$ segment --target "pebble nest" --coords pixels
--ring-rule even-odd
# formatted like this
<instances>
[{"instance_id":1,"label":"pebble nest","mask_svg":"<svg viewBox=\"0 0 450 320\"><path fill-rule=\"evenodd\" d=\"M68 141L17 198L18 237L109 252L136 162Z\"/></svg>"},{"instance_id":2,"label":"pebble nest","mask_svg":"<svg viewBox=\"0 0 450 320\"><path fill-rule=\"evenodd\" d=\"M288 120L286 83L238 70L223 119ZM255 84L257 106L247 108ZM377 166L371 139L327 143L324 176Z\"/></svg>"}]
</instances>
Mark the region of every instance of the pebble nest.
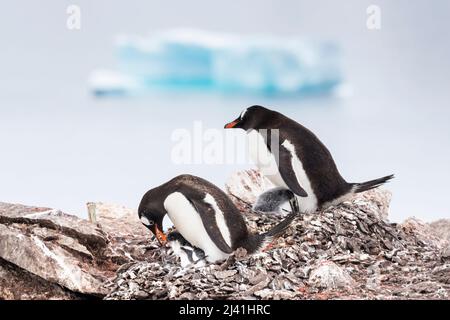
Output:
<instances>
[{"instance_id":1,"label":"pebble nest","mask_svg":"<svg viewBox=\"0 0 450 320\"><path fill-rule=\"evenodd\" d=\"M389 223L380 217L380 204L373 200L381 191L377 190L317 213L300 215L284 235L277 240L269 251L247 256L244 249L239 249L222 264L212 264L199 268L182 268L177 258L166 248L160 248L153 242L149 244L150 260L123 265L118 272L116 279L106 284L109 292L105 299L264 299L448 299L450 295L450 258L443 254L442 242L431 236L425 236L418 231L419 225ZM266 231L282 219L281 215L256 213L244 202L234 199L237 206L242 210L250 230L260 232Z\"/></svg>"}]
</instances>

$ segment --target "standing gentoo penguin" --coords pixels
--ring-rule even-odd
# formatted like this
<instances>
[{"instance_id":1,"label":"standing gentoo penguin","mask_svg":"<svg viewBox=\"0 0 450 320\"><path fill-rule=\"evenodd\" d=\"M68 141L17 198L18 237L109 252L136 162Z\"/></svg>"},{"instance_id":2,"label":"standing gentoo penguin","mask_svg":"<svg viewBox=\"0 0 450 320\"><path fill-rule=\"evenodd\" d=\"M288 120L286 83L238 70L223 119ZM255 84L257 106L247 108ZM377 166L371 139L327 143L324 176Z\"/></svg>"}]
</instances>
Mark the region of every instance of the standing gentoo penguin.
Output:
<instances>
[{"instance_id":1,"label":"standing gentoo penguin","mask_svg":"<svg viewBox=\"0 0 450 320\"><path fill-rule=\"evenodd\" d=\"M344 201L350 195L378 187L395 176L391 175L361 183L348 183L341 176L329 151L325 146L312 132L295 121L278 112L270 110L261 106L252 106L243 111L237 119L225 125L225 128L242 128L248 133L250 154L253 160L263 174L276 186L287 188L296 194L300 211L310 213Z\"/></svg>"},{"instance_id":2,"label":"standing gentoo penguin","mask_svg":"<svg viewBox=\"0 0 450 320\"><path fill-rule=\"evenodd\" d=\"M167 214L179 233L193 246L203 250L207 261L214 262L225 259L235 250L241 247L245 248L249 254L257 252L263 249L286 230L299 212L293 212L268 232L261 234L251 234L248 230L242 215L225 193L213 184L201 178L190 175L180 175L156 188L149 190L143 197L139 206L138 212L141 222L154 233L161 245L167 241L162 229L163 218Z\"/></svg>"}]
</instances>

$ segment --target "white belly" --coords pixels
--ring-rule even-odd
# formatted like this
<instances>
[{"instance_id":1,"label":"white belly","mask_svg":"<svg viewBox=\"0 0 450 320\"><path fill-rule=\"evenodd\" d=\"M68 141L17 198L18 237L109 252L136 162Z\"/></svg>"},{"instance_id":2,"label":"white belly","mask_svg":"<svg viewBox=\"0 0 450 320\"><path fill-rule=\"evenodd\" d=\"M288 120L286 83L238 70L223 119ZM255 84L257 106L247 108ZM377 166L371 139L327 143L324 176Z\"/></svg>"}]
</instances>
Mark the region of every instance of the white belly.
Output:
<instances>
[{"instance_id":1,"label":"white belly","mask_svg":"<svg viewBox=\"0 0 450 320\"><path fill-rule=\"evenodd\" d=\"M169 195L164 201L164 205L169 217L178 231L179 231L184 238L194 246L199 248L204 251L208 261L214 262L226 259L229 255L218 248L210 238L205 228L202 220L199 214L184 195L178 191Z\"/></svg>"},{"instance_id":2,"label":"white belly","mask_svg":"<svg viewBox=\"0 0 450 320\"><path fill-rule=\"evenodd\" d=\"M306 213L311 213L317 211L317 198L312 188L311 183L304 169L301 161L296 154L294 145L286 139L282 144L288 151L290 151L292 156L291 161L292 166L296 179L301 187L305 190L308 196L306 197L301 197L297 196L298 201L299 205L300 211Z\"/></svg>"},{"instance_id":3,"label":"white belly","mask_svg":"<svg viewBox=\"0 0 450 320\"><path fill-rule=\"evenodd\" d=\"M263 175L271 181L275 186L282 187L289 189L279 173L277 162L273 154L268 149L263 137L255 130L251 130L248 134L248 144L250 156L255 164ZM300 186L305 190L308 195L307 197L301 197L297 196L300 211L306 213L317 211L317 199L314 193L307 175L300 160L295 153L295 147L287 140L285 140L282 145L292 153L292 166L297 180Z\"/></svg>"},{"instance_id":4,"label":"white belly","mask_svg":"<svg viewBox=\"0 0 450 320\"><path fill-rule=\"evenodd\" d=\"M274 156L268 149L265 142L263 137L255 130L251 130L247 135L248 139L248 148L250 157L261 173L272 182L275 186L288 188L281 176L279 172L277 163Z\"/></svg>"}]
</instances>

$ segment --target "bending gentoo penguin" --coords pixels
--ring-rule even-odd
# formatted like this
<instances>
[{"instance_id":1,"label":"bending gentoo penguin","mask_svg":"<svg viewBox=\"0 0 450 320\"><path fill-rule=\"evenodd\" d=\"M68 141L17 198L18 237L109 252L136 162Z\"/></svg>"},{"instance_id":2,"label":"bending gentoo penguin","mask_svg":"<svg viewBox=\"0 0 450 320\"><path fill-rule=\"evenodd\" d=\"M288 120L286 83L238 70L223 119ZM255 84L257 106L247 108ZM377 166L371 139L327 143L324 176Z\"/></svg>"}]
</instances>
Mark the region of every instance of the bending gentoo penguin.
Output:
<instances>
[{"instance_id":1,"label":"bending gentoo penguin","mask_svg":"<svg viewBox=\"0 0 450 320\"><path fill-rule=\"evenodd\" d=\"M206 257L204 252L200 249L192 246L178 231L173 231L167 235L167 243L171 248L175 255L180 258L181 266L184 267L191 265L194 265L200 267L205 265L205 261L204 261Z\"/></svg>"},{"instance_id":2,"label":"bending gentoo penguin","mask_svg":"<svg viewBox=\"0 0 450 320\"><path fill-rule=\"evenodd\" d=\"M143 197L139 206L138 212L141 222L155 234L160 244L164 244L167 239L161 229L163 218L167 214L179 233L193 246L203 250L207 261L214 262L226 259L232 252L241 247L245 248L249 254L257 252L263 249L286 230L294 219L298 216L298 212L293 212L268 232L261 234L251 234L248 230L242 215L225 193L213 184L201 178L190 175L180 175L156 188L149 190Z\"/></svg>"},{"instance_id":3,"label":"bending gentoo penguin","mask_svg":"<svg viewBox=\"0 0 450 320\"><path fill-rule=\"evenodd\" d=\"M252 106L243 111L237 119L225 125L225 128L240 128L245 129L249 137L249 147L251 157L260 170L274 185L289 189L297 195L298 202L300 211L310 213L344 201L350 195L375 188L393 178L393 174L381 178L361 183L349 183L341 176L329 151L325 146L312 132L295 121L278 112L259 106Z\"/></svg>"}]
</instances>

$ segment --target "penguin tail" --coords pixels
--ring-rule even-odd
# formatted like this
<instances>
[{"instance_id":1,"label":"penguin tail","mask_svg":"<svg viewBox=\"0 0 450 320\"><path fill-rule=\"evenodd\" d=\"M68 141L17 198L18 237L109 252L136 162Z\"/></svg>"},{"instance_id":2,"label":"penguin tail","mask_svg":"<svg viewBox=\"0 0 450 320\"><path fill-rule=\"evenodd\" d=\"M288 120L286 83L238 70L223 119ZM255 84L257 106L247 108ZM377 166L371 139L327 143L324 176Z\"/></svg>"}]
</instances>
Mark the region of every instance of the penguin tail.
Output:
<instances>
[{"instance_id":1,"label":"penguin tail","mask_svg":"<svg viewBox=\"0 0 450 320\"><path fill-rule=\"evenodd\" d=\"M299 217L298 212L293 212L289 214L280 222L271 229L262 235L266 238L272 240L282 235L289 227L296 217Z\"/></svg>"},{"instance_id":2,"label":"penguin tail","mask_svg":"<svg viewBox=\"0 0 450 320\"><path fill-rule=\"evenodd\" d=\"M262 251L266 251L270 248L273 241L284 233L288 228L294 220L295 218L299 216L298 212L293 212L286 216L283 220L268 231L264 233L260 234L254 234L249 237L242 246L246 249L249 254L250 254Z\"/></svg>"},{"instance_id":3,"label":"penguin tail","mask_svg":"<svg viewBox=\"0 0 450 320\"><path fill-rule=\"evenodd\" d=\"M356 193L364 192L365 191L376 188L394 178L394 174L372 180L361 183L357 183L353 184L353 192Z\"/></svg>"}]
</instances>

